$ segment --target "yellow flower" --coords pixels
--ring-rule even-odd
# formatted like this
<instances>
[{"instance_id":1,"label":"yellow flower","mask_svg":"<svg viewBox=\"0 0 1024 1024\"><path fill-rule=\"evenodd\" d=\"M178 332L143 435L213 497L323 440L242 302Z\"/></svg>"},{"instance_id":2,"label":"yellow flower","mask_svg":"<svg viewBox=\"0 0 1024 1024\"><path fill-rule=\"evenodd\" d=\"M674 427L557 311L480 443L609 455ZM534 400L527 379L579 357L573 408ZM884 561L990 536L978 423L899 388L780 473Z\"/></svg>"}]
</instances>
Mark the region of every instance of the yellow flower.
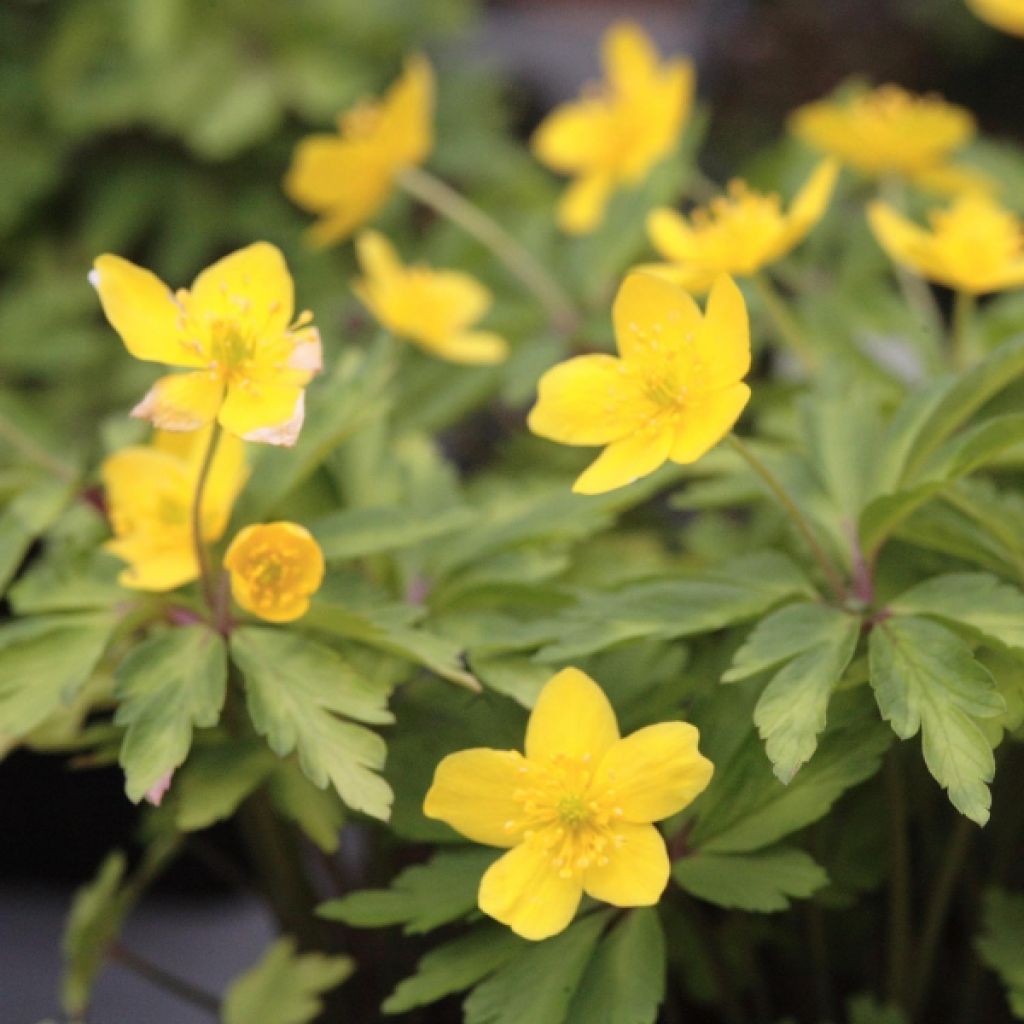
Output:
<instances>
[{"instance_id":1,"label":"yellow flower","mask_svg":"<svg viewBox=\"0 0 1024 1024\"><path fill-rule=\"evenodd\" d=\"M874 202L869 207L869 220L876 238L892 259L928 279L960 291L976 295L1024 286L1024 225L1019 218L983 194L965 193L948 208L930 212L931 231L920 227L883 202Z\"/></svg>"},{"instance_id":2,"label":"yellow flower","mask_svg":"<svg viewBox=\"0 0 1024 1024\"><path fill-rule=\"evenodd\" d=\"M968 5L977 17L997 28L1010 34L1024 37L1024 0L967 0Z\"/></svg>"},{"instance_id":3,"label":"yellow flower","mask_svg":"<svg viewBox=\"0 0 1024 1024\"><path fill-rule=\"evenodd\" d=\"M641 183L655 164L670 153L677 144L693 103L694 73L691 61L677 59L661 64L651 42L637 25L619 22L604 36L602 57L607 81L587 86L579 100L559 106L540 124L531 142L538 159L556 171L574 177L559 203L558 220L563 230L577 235L591 232L601 223L609 197L617 187Z\"/></svg>"},{"instance_id":4,"label":"yellow flower","mask_svg":"<svg viewBox=\"0 0 1024 1024\"><path fill-rule=\"evenodd\" d=\"M651 212L646 223L653 246L671 263L646 268L669 278L690 291L703 292L722 274L747 277L784 256L800 242L823 215L836 182L839 166L833 159L821 162L795 198L788 212L783 212L779 195L754 192L741 181L731 182L728 196L719 197L706 209L695 210L688 219L672 209L660 208Z\"/></svg>"},{"instance_id":5,"label":"yellow flower","mask_svg":"<svg viewBox=\"0 0 1024 1024\"><path fill-rule=\"evenodd\" d=\"M404 266L389 241L377 231L366 231L359 236L356 245L359 262L365 276L354 284L354 290L362 302L384 327L435 355L454 362L470 364L489 364L502 361L507 355L507 345L503 338L493 332L468 329L486 312L492 297L486 288L469 275L457 271L434 270L424 266Z\"/></svg>"},{"instance_id":6,"label":"yellow flower","mask_svg":"<svg viewBox=\"0 0 1024 1024\"><path fill-rule=\"evenodd\" d=\"M989 186L988 180L966 169L948 165L948 158L974 135L975 121L968 111L933 95L920 96L912 94L895 85L885 85L870 91L862 91L843 99L817 101L796 110L790 118L790 131L807 144L870 176L900 176L912 179L922 186L942 190Z\"/></svg>"},{"instance_id":7,"label":"yellow flower","mask_svg":"<svg viewBox=\"0 0 1024 1024\"><path fill-rule=\"evenodd\" d=\"M274 246L261 241L226 256L199 274L191 288L172 293L153 273L112 254L98 256L89 277L99 295L106 317L134 357L192 371L162 377L131 413L164 430L193 431L215 420L242 439L284 445L295 444L304 416L304 387L321 366L321 341L307 311L293 321L293 284L281 252Z\"/></svg>"},{"instance_id":8,"label":"yellow flower","mask_svg":"<svg viewBox=\"0 0 1024 1024\"><path fill-rule=\"evenodd\" d=\"M572 490L592 495L616 489L656 470L668 459L681 464L695 462L729 432L750 397L750 390L742 381L750 366L749 327L744 297L730 277L720 277L711 289L704 317L688 293L663 278L640 271L629 274L616 297L612 312L619 355L595 354L576 357L545 372L539 384L539 397L527 420L530 428L536 434L561 443L576 445L607 445L606 449L576 481Z\"/></svg>"},{"instance_id":9,"label":"yellow flower","mask_svg":"<svg viewBox=\"0 0 1024 1024\"><path fill-rule=\"evenodd\" d=\"M191 511L201 466L212 427L191 434L157 432L150 446L131 446L108 457L100 467L114 538L105 544L106 549L130 565L119 575L119 583L129 588L150 591L168 591L196 579L199 574L191 523ZM214 542L224 534L233 504L248 475L242 441L225 433L220 439L203 496L199 529L204 542Z\"/></svg>"},{"instance_id":10,"label":"yellow flower","mask_svg":"<svg viewBox=\"0 0 1024 1024\"><path fill-rule=\"evenodd\" d=\"M656 723L621 740L614 711L599 686L579 669L567 668L553 677L543 689L527 724L524 756L517 751L476 748L449 755L440 762L424 804L425 815L445 822L475 842L510 849L483 874L478 895L479 908L527 939L540 940L562 931L571 922L583 893L618 907L655 905L668 882L670 866L664 839L653 824L680 811L708 786L714 766L698 752L698 730L684 722Z\"/></svg>"},{"instance_id":11,"label":"yellow flower","mask_svg":"<svg viewBox=\"0 0 1024 1024\"><path fill-rule=\"evenodd\" d=\"M289 521L246 526L233 539L224 557L223 566L230 571L232 593L235 600L245 610L262 619L273 622L286 622L301 618L309 608L310 597L320 586L324 573L324 559L319 545L306 529Z\"/></svg>"},{"instance_id":12,"label":"yellow flower","mask_svg":"<svg viewBox=\"0 0 1024 1024\"><path fill-rule=\"evenodd\" d=\"M395 177L403 168L423 163L433 147L433 107L434 81L431 66L423 56L415 55L407 60L403 74L379 101L366 100L338 117L338 134L317 134L300 142L283 185L291 200L321 217L310 233L315 244L326 245L345 239L360 225L371 219L387 200L393 188Z\"/></svg>"}]
</instances>

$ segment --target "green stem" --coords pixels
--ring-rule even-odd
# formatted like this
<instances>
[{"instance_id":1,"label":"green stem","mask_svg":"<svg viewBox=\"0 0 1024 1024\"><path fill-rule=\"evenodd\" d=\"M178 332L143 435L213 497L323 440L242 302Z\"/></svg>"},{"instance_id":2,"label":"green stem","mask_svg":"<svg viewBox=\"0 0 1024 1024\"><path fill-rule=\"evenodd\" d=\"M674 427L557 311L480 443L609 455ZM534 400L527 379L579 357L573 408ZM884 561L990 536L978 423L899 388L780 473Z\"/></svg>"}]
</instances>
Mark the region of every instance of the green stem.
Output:
<instances>
[{"instance_id":1,"label":"green stem","mask_svg":"<svg viewBox=\"0 0 1024 1024\"><path fill-rule=\"evenodd\" d=\"M219 422L214 422L206 450L200 468L193 497L190 519L193 545L200 576L201 589L208 607L216 616L218 609L216 584L208 551L202 536L202 501L205 489L212 467L222 430Z\"/></svg>"},{"instance_id":2,"label":"green stem","mask_svg":"<svg viewBox=\"0 0 1024 1024\"><path fill-rule=\"evenodd\" d=\"M818 360L816 355L807 343L803 333L788 307L768 277L762 274L756 274L752 278L755 289L773 321L778 338L783 341L798 360L808 375L816 369Z\"/></svg>"},{"instance_id":3,"label":"green stem","mask_svg":"<svg viewBox=\"0 0 1024 1024\"><path fill-rule=\"evenodd\" d=\"M0 414L0 436L27 459L62 480L70 483L76 481L76 474L72 469L61 462L17 427L4 415Z\"/></svg>"},{"instance_id":4,"label":"green stem","mask_svg":"<svg viewBox=\"0 0 1024 1024\"><path fill-rule=\"evenodd\" d=\"M109 950L110 959L167 992L192 1005L211 1014L215 1018L219 1018L220 1010L220 1001L217 997L185 980L166 971L118 943Z\"/></svg>"},{"instance_id":5,"label":"green stem","mask_svg":"<svg viewBox=\"0 0 1024 1024\"><path fill-rule=\"evenodd\" d=\"M846 590L840 574L818 540L802 512L777 478L749 447L734 434L729 434L728 439L730 443L762 481L781 506L803 539L819 566L837 600L845 600Z\"/></svg>"},{"instance_id":6,"label":"green stem","mask_svg":"<svg viewBox=\"0 0 1024 1024\"><path fill-rule=\"evenodd\" d=\"M419 167L407 167L398 175L399 184L411 195L464 230L491 251L505 266L543 305L551 321L561 331L569 335L575 330L581 318L574 304L554 278L528 250L487 214L441 180Z\"/></svg>"},{"instance_id":7,"label":"green stem","mask_svg":"<svg viewBox=\"0 0 1024 1024\"><path fill-rule=\"evenodd\" d=\"M917 957L918 965L912 999L912 1018L916 1017L925 1004L935 960L957 881L966 861L974 826L966 817L960 816L947 843L935 883L931 891L928 911L926 915Z\"/></svg>"},{"instance_id":8,"label":"green stem","mask_svg":"<svg viewBox=\"0 0 1024 1024\"><path fill-rule=\"evenodd\" d=\"M909 832L908 812L905 787L898 750L895 746L889 753L885 767L885 783L889 814L889 843L890 867L887 990L889 1001L901 1008L907 1007L909 1000L909 975L912 937L911 930Z\"/></svg>"},{"instance_id":9,"label":"green stem","mask_svg":"<svg viewBox=\"0 0 1024 1024\"><path fill-rule=\"evenodd\" d=\"M950 357L955 370L964 370L970 365L972 349L972 323L974 311L976 307L976 298L973 294L958 290L955 294L950 335Z\"/></svg>"}]
</instances>

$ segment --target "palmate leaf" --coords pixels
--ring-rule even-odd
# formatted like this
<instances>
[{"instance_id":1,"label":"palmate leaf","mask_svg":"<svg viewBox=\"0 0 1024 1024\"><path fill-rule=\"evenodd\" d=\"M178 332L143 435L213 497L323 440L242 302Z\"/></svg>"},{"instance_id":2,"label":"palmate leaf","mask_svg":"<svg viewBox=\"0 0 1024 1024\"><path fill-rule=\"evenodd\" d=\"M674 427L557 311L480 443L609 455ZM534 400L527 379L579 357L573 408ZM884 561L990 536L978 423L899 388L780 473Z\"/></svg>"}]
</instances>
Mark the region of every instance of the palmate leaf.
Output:
<instances>
[{"instance_id":1,"label":"palmate leaf","mask_svg":"<svg viewBox=\"0 0 1024 1024\"><path fill-rule=\"evenodd\" d=\"M788 909L792 898L807 898L828 883L828 874L810 856L801 850L783 846L742 854L722 854L699 852L676 861L673 866L673 877L680 886L692 895L723 907L759 912L772 912Z\"/></svg>"},{"instance_id":2,"label":"palmate leaf","mask_svg":"<svg viewBox=\"0 0 1024 1024\"><path fill-rule=\"evenodd\" d=\"M420 508L384 506L346 509L309 523L309 528L319 543L328 562L337 561L397 550L437 538L466 528L475 518L472 510L466 506L453 506L425 512Z\"/></svg>"},{"instance_id":3,"label":"palmate leaf","mask_svg":"<svg viewBox=\"0 0 1024 1024\"><path fill-rule=\"evenodd\" d=\"M983 917L983 927L975 942L979 954L984 963L997 973L1006 989L1011 1012L1018 1019L1024 1020L1024 894L1007 892L997 889L990 889L984 896L982 913Z\"/></svg>"},{"instance_id":4,"label":"palmate leaf","mask_svg":"<svg viewBox=\"0 0 1024 1024\"><path fill-rule=\"evenodd\" d=\"M296 750L302 770L320 789L332 784L349 807L386 821L393 796L390 787L376 772L383 767L386 750L383 740L369 729L341 720L336 714L345 714L373 722L390 722L391 716L383 707L386 697L361 681L334 651L296 634L268 628L245 627L232 632L230 654L245 678L250 716L258 732L266 737L271 749L282 758Z\"/></svg>"},{"instance_id":5,"label":"palmate leaf","mask_svg":"<svg viewBox=\"0 0 1024 1024\"><path fill-rule=\"evenodd\" d=\"M323 1007L321 996L341 984L354 971L354 964L350 957L311 953L297 954L295 942L292 938L282 938L272 945L258 964L233 982L226 994L221 1011L222 1024L307 1024L317 1018Z\"/></svg>"},{"instance_id":6,"label":"palmate leaf","mask_svg":"<svg viewBox=\"0 0 1024 1024\"><path fill-rule=\"evenodd\" d=\"M818 736L825 726L829 699L833 689L852 659L860 633L860 619L841 610L817 604L801 603L783 607L761 621L735 655L732 666L723 677L723 682L733 682L782 665L762 693L755 708L754 718L776 775L787 784L816 750Z\"/></svg>"},{"instance_id":7,"label":"palmate leaf","mask_svg":"<svg viewBox=\"0 0 1024 1024\"><path fill-rule=\"evenodd\" d=\"M327 919L340 921L355 927L381 927L403 923L405 934L422 934L465 915L476 907L479 884L483 874L499 855L499 850L469 848L439 852L428 863L407 868L394 879L389 889L358 891L320 905L316 913Z\"/></svg>"},{"instance_id":8,"label":"palmate leaf","mask_svg":"<svg viewBox=\"0 0 1024 1024\"><path fill-rule=\"evenodd\" d=\"M136 803L164 776L182 764L189 752L194 727L207 728L217 724L225 697L227 672L226 651L222 637L201 624L166 630L132 650L119 665L115 675L115 697L121 702L115 717L115 723L127 726L120 754L120 762L125 773L127 796Z\"/></svg>"},{"instance_id":9,"label":"palmate leaf","mask_svg":"<svg viewBox=\"0 0 1024 1024\"><path fill-rule=\"evenodd\" d=\"M988 821L991 799L988 784L994 776L995 766L991 745L976 719L995 717L1006 709L991 674L975 659L969 646L952 631L928 619L893 617L874 627L869 642L870 679L881 713L901 739L912 738L920 729L925 763L959 811L981 825Z\"/></svg>"}]
</instances>

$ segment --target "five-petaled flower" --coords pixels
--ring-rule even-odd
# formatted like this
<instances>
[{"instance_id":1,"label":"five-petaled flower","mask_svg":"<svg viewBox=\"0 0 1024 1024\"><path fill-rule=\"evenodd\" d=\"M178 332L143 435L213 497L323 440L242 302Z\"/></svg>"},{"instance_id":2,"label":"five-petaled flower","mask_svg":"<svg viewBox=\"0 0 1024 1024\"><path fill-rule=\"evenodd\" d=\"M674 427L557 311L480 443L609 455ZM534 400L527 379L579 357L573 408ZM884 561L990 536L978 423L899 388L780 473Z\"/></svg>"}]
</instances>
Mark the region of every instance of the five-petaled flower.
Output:
<instances>
[{"instance_id":1,"label":"five-petaled flower","mask_svg":"<svg viewBox=\"0 0 1024 1024\"><path fill-rule=\"evenodd\" d=\"M469 275L458 271L433 269L419 265L404 266L389 241L377 231L365 231L357 240L357 253L364 277L354 283L354 290L362 302L384 327L435 355L454 362L470 364L490 364L502 361L508 352L505 340L493 332L470 329L491 305L491 296L486 288Z\"/></svg>"},{"instance_id":2,"label":"five-petaled flower","mask_svg":"<svg viewBox=\"0 0 1024 1024\"><path fill-rule=\"evenodd\" d=\"M920 227L883 202L875 202L869 206L869 220L876 238L892 259L924 277L959 291L976 295L1024 286L1024 223L1014 214L983 194L965 193L948 208L930 211L931 231Z\"/></svg>"},{"instance_id":3,"label":"five-petaled flower","mask_svg":"<svg viewBox=\"0 0 1024 1024\"><path fill-rule=\"evenodd\" d=\"M790 130L802 141L871 177L903 177L930 191L955 194L967 190L992 189L992 182L978 171L950 162L952 154L970 140L975 131L975 122L970 112L933 95L916 95L890 83L871 90L857 91L842 98L822 100L800 107L790 117Z\"/></svg>"},{"instance_id":4,"label":"five-petaled flower","mask_svg":"<svg viewBox=\"0 0 1024 1024\"><path fill-rule=\"evenodd\" d=\"M161 430L192 431L216 420L230 432L246 440L283 445L294 444L304 419L304 388L321 366L320 337L307 311L294 320L293 283L280 250L261 241L226 256L199 274L191 288L172 293L153 273L113 254L98 256L89 277L99 296L107 318L134 357L192 371L160 378L131 414L148 420Z\"/></svg>"},{"instance_id":5,"label":"five-petaled flower","mask_svg":"<svg viewBox=\"0 0 1024 1024\"><path fill-rule=\"evenodd\" d=\"M234 537L224 557L223 565L230 573L232 594L236 602L245 610L262 619L273 622L289 622L302 617L309 608L310 597L320 586L324 573L324 558L318 543L305 528L289 521L246 526Z\"/></svg>"},{"instance_id":6,"label":"five-petaled flower","mask_svg":"<svg viewBox=\"0 0 1024 1024\"><path fill-rule=\"evenodd\" d=\"M1024 0L967 0L967 4L978 17L992 26L1012 35L1024 37Z\"/></svg>"},{"instance_id":7,"label":"five-petaled flower","mask_svg":"<svg viewBox=\"0 0 1024 1024\"><path fill-rule=\"evenodd\" d=\"M528 722L524 755L515 750L469 749L442 759L424 803L425 815L445 822L473 841L509 849L483 874L478 895L479 908L527 939L540 940L562 931L571 922L583 894L622 907L654 905L668 882L670 865L664 840L654 823L679 812L708 786L714 766L698 752L698 729L684 721L653 724L621 739L613 709L599 686L582 671L567 667L545 685Z\"/></svg>"},{"instance_id":8,"label":"five-petaled flower","mask_svg":"<svg viewBox=\"0 0 1024 1024\"><path fill-rule=\"evenodd\" d=\"M104 547L129 565L120 573L119 582L129 588L150 591L167 591L197 579L199 572L191 519L194 496L212 426L191 434L157 432L151 446L132 446L114 453L104 461L101 470L114 537ZM224 534L234 501L248 476L243 443L229 434L221 435L203 495L200 513L201 541L214 542Z\"/></svg>"},{"instance_id":9,"label":"five-petaled flower","mask_svg":"<svg viewBox=\"0 0 1024 1024\"><path fill-rule=\"evenodd\" d=\"M362 224L370 220L390 197L397 176L405 168L421 164L433 148L433 73L429 62L419 54L408 59L403 73L380 100L367 100L338 116L338 134L320 134L308 137L298 145L284 183L286 193L299 205L321 217L310 233L315 244L328 245L344 239Z\"/></svg>"},{"instance_id":10,"label":"five-petaled flower","mask_svg":"<svg viewBox=\"0 0 1024 1024\"><path fill-rule=\"evenodd\" d=\"M586 86L579 100L560 106L545 118L530 143L538 159L554 170L574 177L559 203L558 220L563 230L575 234L591 233L600 223L612 192L621 185L635 185L644 180L653 167L674 149L681 135L693 102L694 74L692 63L678 58L661 64L651 42L636 24L620 23L608 30L603 41L603 61L607 82Z\"/></svg>"},{"instance_id":11,"label":"five-petaled flower","mask_svg":"<svg viewBox=\"0 0 1024 1024\"><path fill-rule=\"evenodd\" d=\"M660 208L650 212L647 223L648 233L655 248L670 263L649 265L646 269L664 275L689 291L705 292L720 274L747 277L783 257L802 241L823 215L836 182L839 166L833 159L820 163L795 198L788 212L782 212L780 195L760 193L749 189L744 182L737 180L730 183L728 195L717 198L708 207L695 210L687 218L672 209Z\"/></svg>"},{"instance_id":12,"label":"five-petaled flower","mask_svg":"<svg viewBox=\"0 0 1024 1024\"><path fill-rule=\"evenodd\" d=\"M749 399L750 389L742 381L750 366L749 324L744 298L731 278L722 275L712 286L704 317L692 297L676 284L650 273L635 271L626 278L614 302L613 317L619 355L594 354L575 357L548 370L540 380L538 400L527 420L533 433L564 444L608 446L577 480L573 490L592 495L616 489L652 472L669 459L682 465L696 461L729 432Z\"/></svg>"}]
</instances>

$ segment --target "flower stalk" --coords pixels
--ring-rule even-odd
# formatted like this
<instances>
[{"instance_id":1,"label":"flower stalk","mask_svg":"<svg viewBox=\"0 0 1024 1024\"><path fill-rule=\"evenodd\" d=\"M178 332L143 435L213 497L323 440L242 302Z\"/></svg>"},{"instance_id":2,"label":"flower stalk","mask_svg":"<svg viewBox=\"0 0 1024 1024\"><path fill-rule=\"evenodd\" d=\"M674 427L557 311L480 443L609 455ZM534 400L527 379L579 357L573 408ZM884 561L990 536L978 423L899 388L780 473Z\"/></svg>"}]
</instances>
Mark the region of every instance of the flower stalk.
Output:
<instances>
[{"instance_id":1,"label":"flower stalk","mask_svg":"<svg viewBox=\"0 0 1024 1024\"><path fill-rule=\"evenodd\" d=\"M203 496L211 471L222 431L219 422L214 422L198 475L190 513L191 532L202 592L207 605L216 617L218 610L218 592L211 559L202 535L202 504Z\"/></svg>"}]
</instances>

